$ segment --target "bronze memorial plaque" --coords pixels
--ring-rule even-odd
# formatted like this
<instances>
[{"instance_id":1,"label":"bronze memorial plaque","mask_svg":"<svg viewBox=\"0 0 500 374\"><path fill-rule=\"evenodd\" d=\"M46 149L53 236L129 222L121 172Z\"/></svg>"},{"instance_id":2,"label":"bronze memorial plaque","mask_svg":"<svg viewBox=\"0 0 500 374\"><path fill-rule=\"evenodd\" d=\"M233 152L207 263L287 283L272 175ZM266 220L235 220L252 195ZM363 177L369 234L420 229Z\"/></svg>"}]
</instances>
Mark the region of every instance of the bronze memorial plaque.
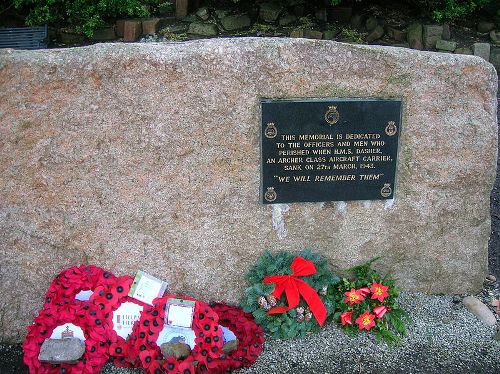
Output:
<instances>
[{"instance_id":1,"label":"bronze memorial plaque","mask_svg":"<svg viewBox=\"0 0 500 374\"><path fill-rule=\"evenodd\" d=\"M265 99L261 101L262 113L261 148L261 201L265 204L303 202L311 202L390 199L394 198L399 135L401 131L401 100L393 99L314 99L292 100L269 100Z\"/></svg>"}]
</instances>

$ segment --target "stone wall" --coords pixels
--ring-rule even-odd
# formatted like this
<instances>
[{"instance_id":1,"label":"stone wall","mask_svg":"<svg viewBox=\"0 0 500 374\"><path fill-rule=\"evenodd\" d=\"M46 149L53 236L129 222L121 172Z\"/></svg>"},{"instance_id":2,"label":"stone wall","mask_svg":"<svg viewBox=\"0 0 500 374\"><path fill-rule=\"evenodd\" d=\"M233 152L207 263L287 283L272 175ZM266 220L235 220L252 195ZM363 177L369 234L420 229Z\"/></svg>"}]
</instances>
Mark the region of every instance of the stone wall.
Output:
<instances>
[{"instance_id":1,"label":"stone wall","mask_svg":"<svg viewBox=\"0 0 500 374\"><path fill-rule=\"evenodd\" d=\"M237 302L245 286L244 274L264 249L297 250L309 247L327 256L341 269L382 255L378 268L397 277L403 289L437 293L465 293L478 290L486 270L488 236L490 231L489 197L495 173L497 149L496 99L497 78L492 66L479 58L382 47L356 46L325 41L245 38L241 39L216 39L178 44L103 44L74 49L37 51L0 51L0 273L0 340L21 340L52 278L65 267L89 262L121 275L143 270L169 282L173 290L204 299ZM382 202L313 203L267 206L259 205L259 159L260 103L261 98L355 97L402 98L404 105L395 201Z\"/></svg>"}]
</instances>

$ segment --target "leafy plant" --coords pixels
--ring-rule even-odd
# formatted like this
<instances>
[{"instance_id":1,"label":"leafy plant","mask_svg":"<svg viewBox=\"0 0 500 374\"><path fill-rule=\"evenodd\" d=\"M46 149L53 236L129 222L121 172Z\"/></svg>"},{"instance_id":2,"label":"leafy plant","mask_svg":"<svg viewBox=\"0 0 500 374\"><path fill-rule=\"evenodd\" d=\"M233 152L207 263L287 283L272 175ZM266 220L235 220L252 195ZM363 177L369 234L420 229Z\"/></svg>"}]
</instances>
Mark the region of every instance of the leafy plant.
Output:
<instances>
[{"instance_id":1,"label":"leafy plant","mask_svg":"<svg viewBox=\"0 0 500 374\"><path fill-rule=\"evenodd\" d=\"M107 19L118 17L146 17L150 14L149 10L151 6L158 6L165 2L158 0L143 1L137 0L14 0L14 5L19 9L24 8L28 10L28 15L26 19L27 25L34 25L46 23L52 24L60 22L68 23L75 27L75 31L91 37L96 29L105 25Z\"/></svg>"},{"instance_id":2,"label":"leafy plant","mask_svg":"<svg viewBox=\"0 0 500 374\"><path fill-rule=\"evenodd\" d=\"M352 335L364 330L374 333L378 338L388 343L398 343L401 337L407 334L405 323L410 321L409 315L399 307L396 301L400 291L395 287L395 280L386 277L382 278L371 266L378 259L374 259L364 264L352 268L347 271L353 278L344 277L337 285L336 302L337 309L333 319L340 322L348 335Z\"/></svg>"},{"instance_id":3,"label":"leafy plant","mask_svg":"<svg viewBox=\"0 0 500 374\"><path fill-rule=\"evenodd\" d=\"M483 8L492 2L492 0L414 0L409 2L411 2L419 8L425 13L429 14L436 22L452 21L469 15Z\"/></svg>"},{"instance_id":4,"label":"leafy plant","mask_svg":"<svg viewBox=\"0 0 500 374\"><path fill-rule=\"evenodd\" d=\"M339 35L339 38L344 41L355 44L363 44L364 40L367 35L367 33L363 33L349 27L344 27Z\"/></svg>"}]
</instances>

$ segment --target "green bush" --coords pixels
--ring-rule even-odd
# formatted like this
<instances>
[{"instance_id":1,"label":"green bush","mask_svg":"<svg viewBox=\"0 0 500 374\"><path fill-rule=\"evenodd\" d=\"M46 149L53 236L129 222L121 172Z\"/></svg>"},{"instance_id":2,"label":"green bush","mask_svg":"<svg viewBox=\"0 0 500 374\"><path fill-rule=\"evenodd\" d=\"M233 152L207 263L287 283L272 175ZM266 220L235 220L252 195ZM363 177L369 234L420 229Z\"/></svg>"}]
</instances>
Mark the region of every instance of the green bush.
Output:
<instances>
[{"instance_id":1,"label":"green bush","mask_svg":"<svg viewBox=\"0 0 500 374\"><path fill-rule=\"evenodd\" d=\"M414 0L410 2L416 5L424 13L429 14L436 22L450 21L457 20L473 13L483 8L494 1L492 0Z\"/></svg>"},{"instance_id":2,"label":"green bush","mask_svg":"<svg viewBox=\"0 0 500 374\"><path fill-rule=\"evenodd\" d=\"M13 0L17 9L26 9L28 13L26 20L27 25L49 24L60 23L68 24L75 27L75 31L91 37L96 29L105 25L105 20L118 17L145 17L149 16L151 7L152 9L165 5L169 1L155 0L65 0Z\"/></svg>"}]
</instances>

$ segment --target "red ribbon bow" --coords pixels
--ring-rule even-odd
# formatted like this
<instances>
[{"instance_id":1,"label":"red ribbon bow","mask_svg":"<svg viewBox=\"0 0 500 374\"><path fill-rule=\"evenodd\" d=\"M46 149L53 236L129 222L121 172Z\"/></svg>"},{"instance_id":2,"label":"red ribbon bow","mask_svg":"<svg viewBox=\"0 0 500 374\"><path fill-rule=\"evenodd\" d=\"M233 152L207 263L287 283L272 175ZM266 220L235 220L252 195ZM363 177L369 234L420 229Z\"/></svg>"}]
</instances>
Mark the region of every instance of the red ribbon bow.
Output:
<instances>
[{"instance_id":1,"label":"red ribbon bow","mask_svg":"<svg viewBox=\"0 0 500 374\"><path fill-rule=\"evenodd\" d=\"M306 260L298 255L293 261L290 266L293 271L293 275L282 275L268 276L264 277L264 283L275 283L276 285L272 295L278 299L280 298L282 293L285 291L288 303L288 307L280 306L272 308L268 311L268 314L276 314L283 313L294 308L299 304L301 295L308 305L320 326L323 326L327 315L327 310L317 293L305 282L295 277L306 276L317 273L313 261Z\"/></svg>"}]
</instances>

